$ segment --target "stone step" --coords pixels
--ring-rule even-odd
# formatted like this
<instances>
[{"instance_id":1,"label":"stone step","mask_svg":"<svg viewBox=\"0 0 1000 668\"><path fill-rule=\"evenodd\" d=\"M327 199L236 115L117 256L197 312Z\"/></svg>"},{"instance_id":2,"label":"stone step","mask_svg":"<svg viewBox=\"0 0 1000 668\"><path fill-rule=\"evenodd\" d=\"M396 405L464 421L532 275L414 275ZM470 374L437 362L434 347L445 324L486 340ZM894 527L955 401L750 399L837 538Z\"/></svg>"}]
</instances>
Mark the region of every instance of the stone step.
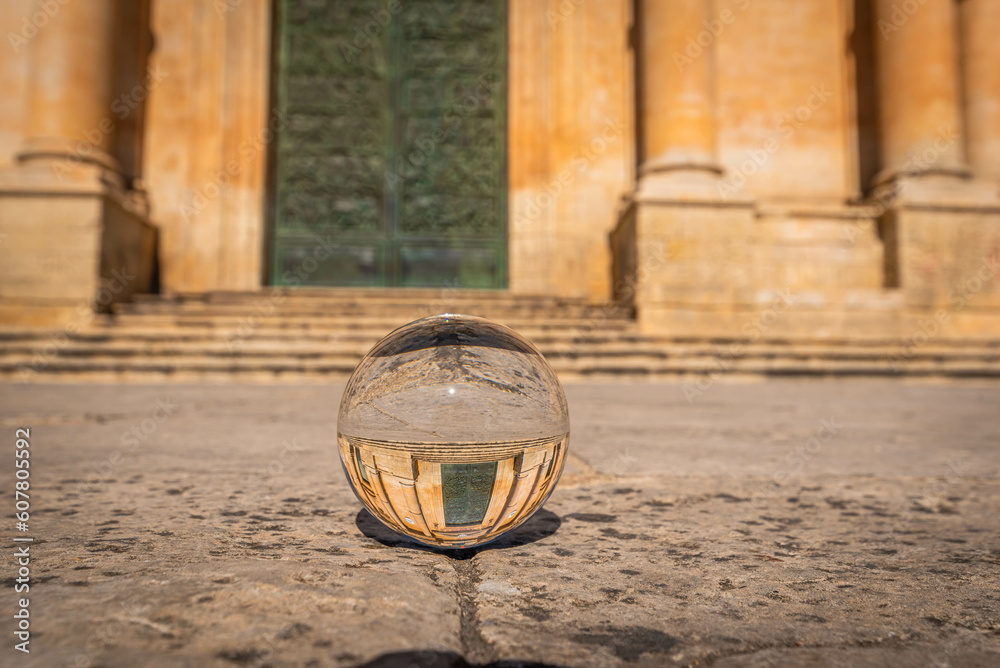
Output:
<instances>
[{"instance_id":1,"label":"stone step","mask_svg":"<svg viewBox=\"0 0 1000 668\"><path fill-rule=\"evenodd\" d=\"M309 313L376 314L387 315L400 314L422 316L447 312L480 315L497 318L521 315L532 317L554 314L589 317L604 312L612 312L628 317L628 310L610 305L597 305L582 301L565 302L555 301L485 301L477 299L432 298L427 300L402 300L368 299L350 300L317 298L313 299L301 299L290 297L278 299L261 297L249 300L166 300L116 304L113 312L123 314L178 313L251 313L265 311L285 313Z\"/></svg>"},{"instance_id":2,"label":"stone step","mask_svg":"<svg viewBox=\"0 0 1000 668\"><path fill-rule=\"evenodd\" d=\"M167 380L262 380L343 379L352 373L354 361L300 360L268 361L210 358L182 364L156 359L145 361L105 361L83 358L76 359L59 357L48 362L34 371L6 360L0 361L0 379L43 382L100 380L161 382ZM772 376L872 376L1000 379L1000 365L986 366L949 360L941 362L912 361L895 368L886 362L872 361L866 362L820 359L804 362L780 359L740 359L725 370L727 375ZM593 378L689 378L702 379L717 368L697 359L679 359L670 361L597 359L566 362L553 361L553 367L562 379Z\"/></svg>"},{"instance_id":3,"label":"stone step","mask_svg":"<svg viewBox=\"0 0 1000 668\"><path fill-rule=\"evenodd\" d=\"M154 336L158 333L168 333L174 337L188 337L199 336L210 337L247 338L251 337L292 339L301 337L306 339L347 338L377 341L406 323L394 322L381 325L369 323L354 326L325 323L314 320L259 322L255 323L239 320L212 319L201 321L161 322L123 322L114 326L87 329L88 332L127 336ZM585 336L609 337L635 335L639 334L634 324L610 323L595 324L570 322L566 323L551 322L546 324L526 325L517 323L511 329L530 340L541 337L574 338Z\"/></svg>"},{"instance_id":4,"label":"stone step","mask_svg":"<svg viewBox=\"0 0 1000 668\"><path fill-rule=\"evenodd\" d=\"M540 297L517 297L504 293L452 293L448 291L395 291L387 294L379 290L313 291L293 291L281 292L277 298L267 291L248 293L211 293L204 295L153 298L143 297L130 303L114 305L115 319L124 324L132 322L137 318L162 324L163 320L147 320L167 316L189 323L200 318L215 319L309 320L319 323L376 322L383 326L405 323L424 316L450 312L484 316L507 324L546 321L562 323L568 320L594 321L609 320L631 321L632 311L611 304L595 305L583 299Z\"/></svg>"},{"instance_id":5,"label":"stone step","mask_svg":"<svg viewBox=\"0 0 1000 668\"><path fill-rule=\"evenodd\" d=\"M209 303L252 303L259 300L280 300L286 302L328 302L391 303L410 305L432 301L463 301L490 304L513 304L519 306L537 304L588 304L590 300L580 297L565 297L546 295L516 295L507 291L454 289L446 285L441 288L281 288L265 288L247 291L212 291L205 293L180 293L173 295L135 295L130 303L135 304L196 302Z\"/></svg>"},{"instance_id":6,"label":"stone step","mask_svg":"<svg viewBox=\"0 0 1000 668\"><path fill-rule=\"evenodd\" d=\"M558 351L583 347L598 350L622 348L658 351L711 350L713 355L730 356L736 345L743 353L753 350L784 354L790 352L824 355L837 353L899 355L903 349L899 340L890 339L866 341L762 338L752 342L737 339L678 337L651 337L631 331L587 331L552 327L547 329L526 328L521 332L540 349ZM297 332L292 336L280 329L255 328L246 336L237 336L233 330L211 327L159 327L119 329L109 324L82 331L71 338L71 345L100 345L115 348L140 347L147 349L160 345L195 349L199 346L217 347L238 338L241 346L284 349L291 347L315 347L325 350L334 345L344 345L356 350L367 350L390 330L372 328ZM970 355L1000 355L1000 341L971 342L967 340L942 339L932 340L910 351L914 354L959 356ZM33 347L65 339L61 334L24 330L0 330L0 340L9 350L18 345Z\"/></svg>"},{"instance_id":7,"label":"stone step","mask_svg":"<svg viewBox=\"0 0 1000 668\"><path fill-rule=\"evenodd\" d=\"M110 324L85 329L72 335L73 340L88 341L203 341L223 341L238 335L245 340L318 342L331 341L362 341L375 342L393 330L373 327L364 328L348 327L295 331L292 336L283 328L255 327L245 334L239 334L235 328L206 326L200 327L186 325L166 327L143 326L117 327ZM618 328L596 329L586 327L534 326L516 330L531 341L560 341L569 340L598 343L609 342L637 343L652 340L629 329ZM0 330L0 341L43 341L53 337L62 338L67 336L59 332L40 332L36 330Z\"/></svg>"},{"instance_id":8,"label":"stone step","mask_svg":"<svg viewBox=\"0 0 1000 668\"><path fill-rule=\"evenodd\" d=\"M935 339L905 353L899 340L866 341L762 338L748 343L736 337L654 337L642 335L628 311L591 304L582 299L513 297L510 293L438 290L283 290L277 303L270 290L170 296L141 296L96 319L75 336L20 330L0 330L0 378L26 378L35 381L222 381L317 380L346 377L372 345L389 332L423 314L453 310L484 314L508 325L535 343L562 378L704 378L707 373L743 376L802 375L1000 378L1000 342Z\"/></svg>"},{"instance_id":9,"label":"stone step","mask_svg":"<svg viewBox=\"0 0 1000 668\"><path fill-rule=\"evenodd\" d=\"M87 336L74 339L57 347L59 356L122 359L132 357L218 356L256 358L296 358L339 357L357 360L372 347L374 340L340 340L333 338L321 341L293 339L198 339L126 340L116 337L103 340L99 337ZM736 358L752 359L825 360L873 360L902 358L906 360L948 360L1000 364L1000 349L992 347L965 347L961 349L925 346L903 354L899 346L827 346L821 345L793 346L759 343L745 346ZM727 352L727 348L699 342L659 344L653 341L624 342L610 338L600 341L566 339L535 339L535 343L547 359L630 358L649 360L679 359L728 360L734 357ZM25 338L5 341L4 359L29 359L46 349L51 341Z\"/></svg>"},{"instance_id":10,"label":"stone step","mask_svg":"<svg viewBox=\"0 0 1000 668\"><path fill-rule=\"evenodd\" d=\"M111 319L115 327L141 325L167 326L174 324L189 326L193 325L230 326L254 322L273 327L283 327L309 325L317 327L381 328L387 331L417 319L408 315L382 314L347 315L327 312L303 313L280 312L270 315L253 312L209 313L205 314L165 311L161 313L119 314ZM634 327L634 320L622 317L581 317L557 312L537 317L520 316L498 319L503 324L514 329L531 327L544 328L575 326L626 328Z\"/></svg>"},{"instance_id":11,"label":"stone step","mask_svg":"<svg viewBox=\"0 0 1000 668\"><path fill-rule=\"evenodd\" d=\"M126 315L138 315L168 313L187 314L246 314L264 312L287 314L297 314L380 315L389 316L401 314L432 315L448 312L476 315L483 314L487 317L542 317L553 315L564 317L591 317L604 313L627 317L630 313L626 309L586 304L553 305L541 304L520 304L500 305L451 301L446 302L382 304L332 302L326 303L284 301L279 303L271 303L263 300L256 303L234 302L230 303L206 302L158 303L114 305L114 313Z\"/></svg>"}]
</instances>

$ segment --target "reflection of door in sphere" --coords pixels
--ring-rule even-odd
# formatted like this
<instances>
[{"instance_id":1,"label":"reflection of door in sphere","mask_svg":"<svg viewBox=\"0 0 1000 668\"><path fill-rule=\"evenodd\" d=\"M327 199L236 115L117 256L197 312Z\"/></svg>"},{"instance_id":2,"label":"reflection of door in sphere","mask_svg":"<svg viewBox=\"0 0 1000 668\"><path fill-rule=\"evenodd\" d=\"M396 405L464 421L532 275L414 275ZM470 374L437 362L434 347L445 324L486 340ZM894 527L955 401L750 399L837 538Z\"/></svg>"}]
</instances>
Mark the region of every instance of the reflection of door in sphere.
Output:
<instances>
[{"instance_id":1,"label":"reflection of door in sphere","mask_svg":"<svg viewBox=\"0 0 1000 668\"><path fill-rule=\"evenodd\" d=\"M273 224L270 250L271 282L278 285L504 288L506 277L506 1L412 0L279 0L275 66L275 90L282 123L273 153Z\"/></svg>"},{"instance_id":2,"label":"reflection of door in sphere","mask_svg":"<svg viewBox=\"0 0 1000 668\"><path fill-rule=\"evenodd\" d=\"M497 471L498 462L469 464L441 464L442 492L445 520L446 526L477 525L483 522L491 497Z\"/></svg>"}]
</instances>

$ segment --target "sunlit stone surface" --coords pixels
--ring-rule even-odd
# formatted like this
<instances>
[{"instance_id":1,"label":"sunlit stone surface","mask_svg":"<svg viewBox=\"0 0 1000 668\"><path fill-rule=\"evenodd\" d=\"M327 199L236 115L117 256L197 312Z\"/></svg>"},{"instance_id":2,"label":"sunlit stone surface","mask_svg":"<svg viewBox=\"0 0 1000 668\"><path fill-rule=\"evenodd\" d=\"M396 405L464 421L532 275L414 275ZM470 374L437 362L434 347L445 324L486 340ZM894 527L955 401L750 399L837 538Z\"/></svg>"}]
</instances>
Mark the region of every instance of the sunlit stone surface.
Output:
<instances>
[{"instance_id":1,"label":"sunlit stone surface","mask_svg":"<svg viewBox=\"0 0 1000 668\"><path fill-rule=\"evenodd\" d=\"M342 463L356 495L377 518L394 530L426 544L448 547L467 547L491 541L526 521L547 500L562 471L568 445L569 419L565 396L557 377L535 347L511 329L482 317L446 314L417 320L389 334L359 363L344 392L338 419L338 439Z\"/></svg>"}]
</instances>

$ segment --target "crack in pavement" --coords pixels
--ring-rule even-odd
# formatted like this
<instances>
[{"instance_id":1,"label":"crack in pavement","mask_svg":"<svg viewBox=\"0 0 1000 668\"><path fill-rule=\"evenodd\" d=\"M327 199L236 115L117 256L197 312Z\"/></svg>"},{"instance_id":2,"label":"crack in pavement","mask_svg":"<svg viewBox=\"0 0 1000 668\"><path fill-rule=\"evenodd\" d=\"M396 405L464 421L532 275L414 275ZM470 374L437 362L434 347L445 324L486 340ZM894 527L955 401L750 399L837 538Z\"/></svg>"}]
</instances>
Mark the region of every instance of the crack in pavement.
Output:
<instances>
[{"instance_id":1,"label":"crack in pavement","mask_svg":"<svg viewBox=\"0 0 1000 668\"><path fill-rule=\"evenodd\" d=\"M463 656L465 660L474 665L490 663L496 659L496 653L493 647L486 641L482 635L478 618L478 607L475 598L481 577L474 555L468 558L453 561L458 581L456 592L458 596L460 608L460 638Z\"/></svg>"}]
</instances>

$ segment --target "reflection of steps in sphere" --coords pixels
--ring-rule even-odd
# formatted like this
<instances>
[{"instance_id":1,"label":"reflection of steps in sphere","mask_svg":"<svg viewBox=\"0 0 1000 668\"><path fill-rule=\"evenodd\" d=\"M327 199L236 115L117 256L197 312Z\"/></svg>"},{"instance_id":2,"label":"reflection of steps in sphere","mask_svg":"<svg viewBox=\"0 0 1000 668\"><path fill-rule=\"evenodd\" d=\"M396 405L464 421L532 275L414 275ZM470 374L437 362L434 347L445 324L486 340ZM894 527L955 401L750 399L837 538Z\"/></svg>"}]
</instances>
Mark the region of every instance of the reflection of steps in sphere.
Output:
<instances>
[{"instance_id":1,"label":"reflection of steps in sphere","mask_svg":"<svg viewBox=\"0 0 1000 668\"><path fill-rule=\"evenodd\" d=\"M563 468L568 434L536 439L489 443L481 442L406 443L368 439L339 434L339 448L345 470L359 499L387 526L424 543L449 547L460 547L487 542L525 522L542 504L554 488Z\"/></svg>"}]
</instances>

